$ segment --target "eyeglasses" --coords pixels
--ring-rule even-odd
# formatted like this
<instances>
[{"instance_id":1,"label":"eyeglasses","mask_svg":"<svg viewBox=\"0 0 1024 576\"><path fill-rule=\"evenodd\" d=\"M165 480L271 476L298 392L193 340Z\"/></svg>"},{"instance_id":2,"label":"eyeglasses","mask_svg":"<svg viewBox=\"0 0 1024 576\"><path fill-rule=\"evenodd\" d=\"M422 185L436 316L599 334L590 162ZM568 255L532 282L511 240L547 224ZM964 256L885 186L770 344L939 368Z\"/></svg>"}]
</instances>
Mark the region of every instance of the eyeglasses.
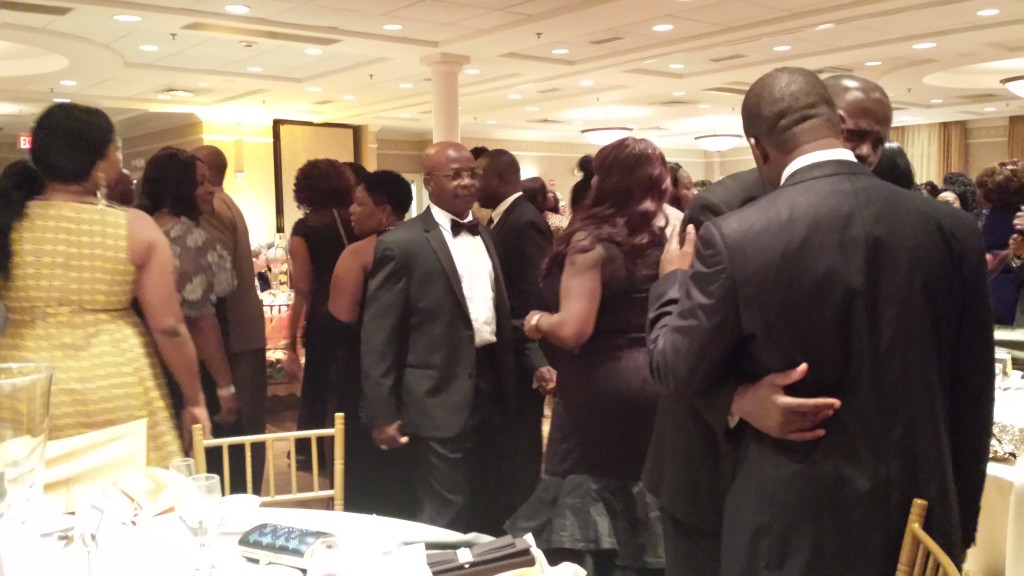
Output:
<instances>
[{"instance_id":1,"label":"eyeglasses","mask_svg":"<svg viewBox=\"0 0 1024 576\"><path fill-rule=\"evenodd\" d=\"M474 180L475 181L480 179L482 175L481 171L475 169L465 170L456 169L451 172L442 174L436 173L431 173L432 175L447 179L452 182L455 182L464 179Z\"/></svg>"}]
</instances>

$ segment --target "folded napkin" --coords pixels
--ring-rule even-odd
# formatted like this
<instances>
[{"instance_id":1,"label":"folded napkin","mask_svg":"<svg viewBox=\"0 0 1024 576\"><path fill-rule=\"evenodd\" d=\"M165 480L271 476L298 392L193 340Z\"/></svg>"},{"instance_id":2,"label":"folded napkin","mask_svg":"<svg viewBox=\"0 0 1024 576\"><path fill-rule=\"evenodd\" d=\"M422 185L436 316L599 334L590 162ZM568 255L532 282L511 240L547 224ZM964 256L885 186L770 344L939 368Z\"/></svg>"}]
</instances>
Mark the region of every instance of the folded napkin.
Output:
<instances>
[{"instance_id":1,"label":"folded napkin","mask_svg":"<svg viewBox=\"0 0 1024 576\"><path fill-rule=\"evenodd\" d=\"M471 548L463 548L452 551L430 552L426 554L428 567L434 576L448 575L469 576L493 576L510 571L534 566L536 562L531 545L526 539L506 536L484 543L475 545Z\"/></svg>"}]
</instances>

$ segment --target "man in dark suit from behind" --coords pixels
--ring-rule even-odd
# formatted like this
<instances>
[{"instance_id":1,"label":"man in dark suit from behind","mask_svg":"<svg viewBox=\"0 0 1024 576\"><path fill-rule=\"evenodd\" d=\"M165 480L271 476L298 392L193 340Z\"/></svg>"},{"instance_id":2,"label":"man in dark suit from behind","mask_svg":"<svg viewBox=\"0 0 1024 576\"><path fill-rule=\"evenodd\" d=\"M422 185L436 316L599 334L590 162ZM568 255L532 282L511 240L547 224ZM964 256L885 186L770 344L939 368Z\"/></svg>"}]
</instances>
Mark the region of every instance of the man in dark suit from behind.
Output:
<instances>
[{"instance_id":1,"label":"man in dark suit from behind","mask_svg":"<svg viewBox=\"0 0 1024 576\"><path fill-rule=\"evenodd\" d=\"M755 375L772 373L805 361L806 377L788 388L793 397L831 396L842 400L842 409L824 423L826 433L804 444L781 440L741 423L737 428L740 446L725 509L721 574L882 574L893 570L912 498L929 499L928 530L958 563L973 540L986 468L993 405L991 316L980 233L970 217L907 194L873 176L844 145L839 115L825 85L809 70L782 67L765 75L750 88L742 108L744 129L762 177L777 190L762 200L704 225L694 249L695 231L688 228L686 246L666 251L662 267L675 268L659 281L671 285L676 305L658 308L649 319L653 372L670 397L684 403L716 389L730 391L730 367L742 366Z\"/></svg>"},{"instance_id":2,"label":"man in dark suit from behind","mask_svg":"<svg viewBox=\"0 0 1024 576\"><path fill-rule=\"evenodd\" d=\"M372 429L374 442L383 449L411 450L415 470L412 484L418 508L416 521L462 532L501 533L505 509L501 502L506 481L499 468L504 446L502 436L518 399L513 333L504 283L489 230L472 216L471 209L477 199L479 174L468 149L455 142L438 142L423 152L424 183L431 203L423 213L379 238L368 279L361 336L364 423Z\"/></svg>"},{"instance_id":3,"label":"man in dark suit from behind","mask_svg":"<svg viewBox=\"0 0 1024 576\"><path fill-rule=\"evenodd\" d=\"M505 432L509 447L509 457L505 459L506 473L512 481L511 493L505 495L510 515L529 498L535 488L541 472L542 444L541 424L543 415L544 394L553 392L555 375L536 342L527 338L522 330L522 321L531 310L545 310L549 307L541 291L540 277L542 266L552 247L553 235L543 216L521 192L520 164L511 153L502 148L485 152L475 163L481 174L478 204L491 212L488 224L491 230L507 291L514 329L513 333L519 347L526 347L528 353L520 355L521 364L518 371L519 385L516 389L521 396L517 405L520 410ZM545 384L536 390L531 388L533 379Z\"/></svg>"},{"instance_id":4,"label":"man in dark suit from behind","mask_svg":"<svg viewBox=\"0 0 1024 576\"><path fill-rule=\"evenodd\" d=\"M730 386L712 390L686 402L667 397L661 401L644 476L645 485L660 501L665 532L668 574L672 576L718 574L720 559L722 512L726 491L731 480L734 451L732 428L740 420L773 437L796 441L816 440L823 431L818 425L840 407L840 402L826 398L809 400L786 395L785 389L805 376L807 368L799 366L758 379L744 366L733 366L725 378ZM843 144L868 169L876 164L889 133L893 112L886 91L873 81L850 75L835 75L824 81L837 107L843 130ZM692 223L698 233L703 224L761 199L772 190L755 168L724 177L693 198L685 214L682 230ZM653 286L650 297L652 315L676 303L671 284L662 282ZM694 461L719 463L697 467L691 466Z\"/></svg>"}]
</instances>

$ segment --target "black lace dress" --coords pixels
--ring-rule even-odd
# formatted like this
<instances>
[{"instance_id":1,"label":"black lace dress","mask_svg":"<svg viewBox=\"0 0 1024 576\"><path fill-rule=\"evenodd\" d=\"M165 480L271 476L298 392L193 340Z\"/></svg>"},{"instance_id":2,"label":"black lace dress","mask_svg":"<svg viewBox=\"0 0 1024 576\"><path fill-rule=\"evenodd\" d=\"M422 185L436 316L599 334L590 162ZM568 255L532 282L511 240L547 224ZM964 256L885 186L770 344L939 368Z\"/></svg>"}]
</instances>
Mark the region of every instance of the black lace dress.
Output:
<instances>
[{"instance_id":1,"label":"black lace dress","mask_svg":"<svg viewBox=\"0 0 1024 576\"><path fill-rule=\"evenodd\" d=\"M629 263L617 245L603 243L606 256L602 268L602 296L593 336L575 352L548 345L544 352L558 372L558 383L545 459L545 474L530 500L522 506L505 527L516 536L531 532L542 549L564 549L591 552L614 551L617 566L637 570L657 570L664 567L663 541L657 504L639 482L653 426L658 393L650 375L645 340L648 292L657 277L661 246L654 246L642 260ZM544 287L553 308L557 308L561 270L545 278Z\"/></svg>"}]
</instances>

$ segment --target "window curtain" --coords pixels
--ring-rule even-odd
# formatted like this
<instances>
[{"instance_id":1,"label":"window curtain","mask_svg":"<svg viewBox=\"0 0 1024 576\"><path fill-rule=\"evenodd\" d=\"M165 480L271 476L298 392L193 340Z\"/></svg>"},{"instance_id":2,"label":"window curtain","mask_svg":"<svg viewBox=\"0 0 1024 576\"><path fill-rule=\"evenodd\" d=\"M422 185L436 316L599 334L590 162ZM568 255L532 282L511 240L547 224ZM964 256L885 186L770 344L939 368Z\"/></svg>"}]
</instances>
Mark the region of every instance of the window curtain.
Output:
<instances>
[{"instance_id":1,"label":"window curtain","mask_svg":"<svg viewBox=\"0 0 1024 576\"><path fill-rule=\"evenodd\" d=\"M939 160L940 140L940 130L938 124L924 124L919 125L896 127L890 131L890 140L897 142L903 147L914 169L915 178L919 183L931 180L941 184L943 174Z\"/></svg>"},{"instance_id":2,"label":"window curtain","mask_svg":"<svg viewBox=\"0 0 1024 576\"><path fill-rule=\"evenodd\" d=\"M938 152L940 172L942 176L951 172L957 172L966 173L967 166L966 122L962 121L948 122L939 124L939 147Z\"/></svg>"},{"instance_id":3,"label":"window curtain","mask_svg":"<svg viewBox=\"0 0 1024 576\"><path fill-rule=\"evenodd\" d=\"M1014 116L1009 118L1008 141L1008 152L1007 159L1013 159L1024 160L1024 116Z\"/></svg>"}]
</instances>

